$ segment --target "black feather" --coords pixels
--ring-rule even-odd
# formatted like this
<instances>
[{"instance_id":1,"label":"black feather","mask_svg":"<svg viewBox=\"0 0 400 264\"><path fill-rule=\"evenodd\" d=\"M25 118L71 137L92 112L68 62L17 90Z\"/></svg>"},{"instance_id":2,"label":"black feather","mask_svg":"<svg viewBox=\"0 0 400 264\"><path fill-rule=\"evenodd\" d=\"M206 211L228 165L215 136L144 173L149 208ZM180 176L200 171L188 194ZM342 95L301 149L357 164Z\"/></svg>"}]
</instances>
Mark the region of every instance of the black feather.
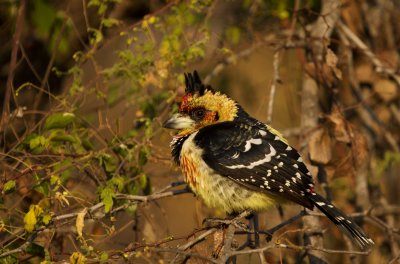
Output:
<instances>
[{"instance_id":1,"label":"black feather","mask_svg":"<svg viewBox=\"0 0 400 264\"><path fill-rule=\"evenodd\" d=\"M362 229L337 208L329 202L324 198L318 194L314 194L309 196L309 198L320 211L324 213L327 217L341 229L346 235L355 240L358 245L363 249L369 249L374 243L365 233Z\"/></svg>"},{"instance_id":2,"label":"black feather","mask_svg":"<svg viewBox=\"0 0 400 264\"><path fill-rule=\"evenodd\" d=\"M189 73L185 73L184 75L185 77L185 81L186 87L185 92L193 94L198 93L200 96L204 94L206 87L202 82L196 70L195 72L194 70L193 74Z\"/></svg>"},{"instance_id":3,"label":"black feather","mask_svg":"<svg viewBox=\"0 0 400 264\"><path fill-rule=\"evenodd\" d=\"M187 135L179 137L174 137L173 141L171 143L171 153L174 160L177 165L180 165L180 153L182 149L183 144L190 135L190 134Z\"/></svg>"}]
</instances>

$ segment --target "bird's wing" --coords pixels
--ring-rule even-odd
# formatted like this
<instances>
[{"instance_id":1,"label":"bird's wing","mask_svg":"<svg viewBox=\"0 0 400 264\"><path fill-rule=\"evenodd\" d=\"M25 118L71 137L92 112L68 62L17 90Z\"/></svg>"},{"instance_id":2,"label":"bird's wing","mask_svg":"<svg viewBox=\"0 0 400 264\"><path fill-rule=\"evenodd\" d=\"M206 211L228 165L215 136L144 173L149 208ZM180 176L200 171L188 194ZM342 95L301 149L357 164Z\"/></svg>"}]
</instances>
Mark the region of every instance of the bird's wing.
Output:
<instances>
[{"instance_id":1,"label":"bird's wing","mask_svg":"<svg viewBox=\"0 0 400 264\"><path fill-rule=\"evenodd\" d=\"M203 158L207 165L219 174L229 178L241 185L254 190L271 194L290 200L309 208L313 207L312 203L306 196L313 194L313 181L308 170L302 160L297 151L286 144L284 140L265 125L263 124L251 124L240 122L231 121L229 122L222 122L200 129L194 139L195 143L203 150Z\"/></svg>"}]
</instances>

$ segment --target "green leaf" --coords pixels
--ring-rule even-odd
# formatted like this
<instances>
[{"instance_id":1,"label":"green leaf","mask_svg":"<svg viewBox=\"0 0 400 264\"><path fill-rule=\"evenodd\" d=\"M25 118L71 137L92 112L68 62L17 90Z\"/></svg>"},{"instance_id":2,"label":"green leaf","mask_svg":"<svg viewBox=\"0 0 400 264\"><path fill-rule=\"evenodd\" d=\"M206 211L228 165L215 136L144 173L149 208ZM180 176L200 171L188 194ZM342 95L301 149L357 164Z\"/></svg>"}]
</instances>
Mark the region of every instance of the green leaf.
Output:
<instances>
[{"instance_id":1,"label":"green leaf","mask_svg":"<svg viewBox=\"0 0 400 264\"><path fill-rule=\"evenodd\" d=\"M102 252L100 256L100 262L101 264L106 263L108 263L109 256L107 252Z\"/></svg>"},{"instance_id":2,"label":"green leaf","mask_svg":"<svg viewBox=\"0 0 400 264\"><path fill-rule=\"evenodd\" d=\"M117 163L116 158L107 153L100 153L97 157L98 161L99 159L99 164L104 168L107 173L114 173L117 168Z\"/></svg>"},{"instance_id":3,"label":"green leaf","mask_svg":"<svg viewBox=\"0 0 400 264\"><path fill-rule=\"evenodd\" d=\"M114 159L110 159L112 158L108 159L105 159L104 161L104 165L106 172L109 172L110 173L115 171L117 167L116 163L115 163Z\"/></svg>"},{"instance_id":4,"label":"green leaf","mask_svg":"<svg viewBox=\"0 0 400 264\"><path fill-rule=\"evenodd\" d=\"M100 196L101 200L104 204L104 210L106 213L110 211L113 205L113 198L115 197L115 193L113 189L113 188L107 186L101 190L101 192Z\"/></svg>"},{"instance_id":5,"label":"green leaf","mask_svg":"<svg viewBox=\"0 0 400 264\"><path fill-rule=\"evenodd\" d=\"M116 187L119 192L121 192L125 186L125 180L122 176L116 175L111 178L110 183L112 183L112 185Z\"/></svg>"},{"instance_id":6,"label":"green leaf","mask_svg":"<svg viewBox=\"0 0 400 264\"><path fill-rule=\"evenodd\" d=\"M41 181L39 185L34 186L34 190L35 190L40 193L41 193L46 196L49 194L50 189L49 182L47 181Z\"/></svg>"},{"instance_id":7,"label":"green leaf","mask_svg":"<svg viewBox=\"0 0 400 264\"><path fill-rule=\"evenodd\" d=\"M16 186L16 184L15 180L10 180L8 181L4 184L4 186L2 192L3 194L8 193L14 190L15 190Z\"/></svg>"},{"instance_id":8,"label":"green leaf","mask_svg":"<svg viewBox=\"0 0 400 264\"><path fill-rule=\"evenodd\" d=\"M135 204L131 204L127 207L126 207L125 211L129 214L133 216L137 209L138 205L136 202Z\"/></svg>"},{"instance_id":9,"label":"green leaf","mask_svg":"<svg viewBox=\"0 0 400 264\"><path fill-rule=\"evenodd\" d=\"M12 254L14 255L10 255L0 258L0 264L9 264L20 263L19 259L15 256L18 254Z\"/></svg>"},{"instance_id":10,"label":"green leaf","mask_svg":"<svg viewBox=\"0 0 400 264\"><path fill-rule=\"evenodd\" d=\"M73 113L65 112L63 113L56 113L49 116L46 120L44 127L45 131L46 130L58 128L63 129L61 128L65 128L69 125L72 124L75 119L75 115Z\"/></svg>"},{"instance_id":11,"label":"green leaf","mask_svg":"<svg viewBox=\"0 0 400 264\"><path fill-rule=\"evenodd\" d=\"M51 175L50 180L50 184L53 185L60 185L61 183L61 181L58 175Z\"/></svg>"},{"instance_id":12,"label":"green leaf","mask_svg":"<svg viewBox=\"0 0 400 264\"><path fill-rule=\"evenodd\" d=\"M141 175L140 175L138 180L139 182L140 187L143 191L144 194L147 195L151 194L151 184L150 180L147 175L143 174Z\"/></svg>"},{"instance_id":13,"label":"green leaf","mask_svg":"<svg viewBox=\"0 0 400 264\"><path fill-rule=\"evenodd\" d=\"M235 45L239 44L241 32L239 28L237 27L230 27L226 30L226 34L229 40Z\"/></svg>"},{"instance_id":14,"label":"green leaf","mask_svg":"<svg viewBox=\"0 0 400 264\"><path fill-rule=\"evenodd\" d=\"M85 138L83 138L82 141L82 146L87 150L92 150L94 149L94 145L89 140Z\"/></svg>"},{"instance_id":15,"label":"green leaf","mask_svg":"<svg viewBox=\"0 0 400 264\"><path fill-rule=\"evenodd\" d=\"M147 163L148 159L148 156L149 152L147 148L147 147L144 146L140 148L138 156L138 162L139 166L143 166Z\"/></svg>"},{"instance_id":16,"label":"green leaf","mask_svg":"<svg viewBox=\"0 0 400 264\"><path fill-rule=\"evenodd\" d=\"M82 253L78 252L74 252L70 257L70 264L85 264L86 262L86 258Z\"/></svg>"},{"instance_id":17,"label":"green leaf","mask_svg":"<svg viewBox=\"0 0 400 264\"><path fill-rule=\"evenodd\" d=\"M93 44L101 42L103 40L103 36L102 32L96 29L92 28L88 28L88 32L90 37L90 42L93 46Z\"/></svg>"},{"instance_id":18,"label":"green leaf","mask_svg":"<svg viewBox=\"0 0 400 264\"><path fill-rule=\"evenodd\" d=\"M50 222L52 218L50 214L45 214L42 216L42 220L43 224L48 225Z\"/></svg>"},{"instance_id":19,"label":"green leaf","mask_svg":"<svg viewBox=\"0 0 400 264\"><path fill-rule=\"evenodd\" d=\"M49 140L42 136L37 136L35 137L30 139L29 144L29 146L31 150L35 150L38 153L40 153L43 149L48 147L49 143Z\"/></svg>"},{"instance_id":20,"label":"green leaf","mask_svg":"<svg viewBox=\"0 0 400 264\"><path fill-rule=\"evenodd\" d=\"M74 136L67 134L65 130L59 129L55 129L57 130L52 130L50 134L49 139L52 141L61 141L66 142L75 143L77 140Z\"/></svg>"},{"instance_id":21,"label":"green leaf","mask_svg":"<svg viewBox=\"0 0 400 264\"><path fill-rule=\"evenodd\" d=\"M106 18L101 21L101 23L105 26L103 27L109 28L113 26L119 25L122 22L118 20L113 18Z\"/></svg>"}]
</instances>

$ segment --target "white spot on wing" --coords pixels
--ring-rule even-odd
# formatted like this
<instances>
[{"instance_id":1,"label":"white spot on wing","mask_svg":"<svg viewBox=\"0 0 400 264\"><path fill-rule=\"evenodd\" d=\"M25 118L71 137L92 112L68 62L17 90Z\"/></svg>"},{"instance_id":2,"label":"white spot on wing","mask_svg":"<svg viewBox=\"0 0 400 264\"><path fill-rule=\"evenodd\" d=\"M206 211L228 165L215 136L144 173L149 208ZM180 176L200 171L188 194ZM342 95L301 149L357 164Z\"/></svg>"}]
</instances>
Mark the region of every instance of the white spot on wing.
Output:
<instances>
[{"instance_id":1,"label":"white spot on wing","mask_svg":"<svg viewBox=\"0 0 400 264\"><path fill-rule=\"evenodd\" d=\"M245 168L252 169L255 167L271 161L271 158L276 155L276 151L274 147L270 145L270 153L266 154L264 158L260 160L252 162L248 165L243 165L243 164L227 166L226 167L230 169L236 169ZM260 141L262 140L260 139L259 139Z\"/></svg>"},{"instance_id":2,"label":"white spot on wing","mask_svg":"<svg viewBox=\"0 0 400 264\"><path fill-rule=\"evenodd\" d=\"M323 202L316 202L316 204L320 206L324 206L326 204Z\"/></svg>"},{"instance_id":3,"label":"white spot on wing","mask_svg":"<svg viewBox=\"0 0 400 264\"><path fill-rule=\"evenodd\" d=\"M263 130L259 130L259 134L262 136L268 135L267 134L267 132Z\"/></svg>"},{"instance_id":4,"label":"white spot on wing","mask_svg":"<svg viewBox=\"0 0 400 264\"><path fill-rule=\"evenodd\" d=\"M259 145L262 144L262 139L258 138L255 139L253 138L248 140L247 139L244 152L246 152L250 150L251 148L251 144Z\"/></svg>"},{"instance_id":5,"label":"white spot on wing","mask_svg":"<svg viewBox=\"0 0 400 264\"><path fill-rule=\"evenodd\" d=\"M287 146L286 151L291 151L293 149L289 146Z\"/></svg>"},{"instance_id":6,"label":"white spot on wing","mask_svg":"<svg viewBox=\"0 0 400 264\"><path fill-rule=\"evenodd\" d=\"M232 157L232 159L237 159L239 157L240 153L238 152L236 152Z\"/></svg>"}]
</instances>

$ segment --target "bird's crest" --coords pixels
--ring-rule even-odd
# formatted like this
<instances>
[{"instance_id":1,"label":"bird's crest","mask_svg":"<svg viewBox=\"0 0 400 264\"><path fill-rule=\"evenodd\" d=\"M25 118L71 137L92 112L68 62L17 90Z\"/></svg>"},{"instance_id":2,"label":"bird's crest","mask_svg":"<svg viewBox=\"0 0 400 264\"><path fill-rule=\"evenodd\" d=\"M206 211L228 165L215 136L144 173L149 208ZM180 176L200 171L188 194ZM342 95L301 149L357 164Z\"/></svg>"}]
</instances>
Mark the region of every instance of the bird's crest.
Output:
<instances>
[{"instance_id":1,"label":"bird's crest","mask_svg":"<svg viewBox=\"0 0 400 264\"><path fill-rule=\"evenodd\" d=\"M184 75L185 77L185 83L186 87L185 89L185 93L188 94L195 95L193 94L197 93L201 96L205 94L204 93L206 89L206 87L202 82L196 70L195 72L194 70L193 74L189 73L185 73Z\"/></svg>"},{"instance_id":2,"label":"bird's crest","mask_svg":"<svg viewBox=\"0 0 400 264\"><path fill-rule=\"evenodd\" d=\"M203 84L196 70L192 73L186 73L184 74L185 78L185 94L182 99L180 106L180 111L186 111L189 104L189 103L195 95L199 96L203 96L207 90L212 91L212 90L211 86Z\"/></svg>"}]
</instances>

